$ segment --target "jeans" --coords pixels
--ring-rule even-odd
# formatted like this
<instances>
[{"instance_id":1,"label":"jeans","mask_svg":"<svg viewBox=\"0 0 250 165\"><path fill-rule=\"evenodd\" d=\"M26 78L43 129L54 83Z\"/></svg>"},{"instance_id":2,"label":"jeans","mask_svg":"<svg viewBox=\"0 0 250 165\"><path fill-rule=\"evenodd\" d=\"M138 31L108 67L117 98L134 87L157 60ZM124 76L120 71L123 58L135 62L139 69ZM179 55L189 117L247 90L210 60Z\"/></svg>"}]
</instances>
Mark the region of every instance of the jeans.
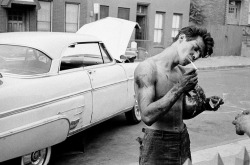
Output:
<instances>
[{"instance_id":1,"label":"jeans","mask_svg":"<svg viewBox=\"0 0 250 165\"><path fill-rule=\"evenodd\" d=\"M143 139L139 138L137 140L139 141L140 145L140 149L139 164L142 165L181 165L189 158L191 161L190 142L189 135L185 125L185 128L180 132L172 132L168 131L154 130L146 128L143 128L144 135Z\"/></svg>"}]
</instances>

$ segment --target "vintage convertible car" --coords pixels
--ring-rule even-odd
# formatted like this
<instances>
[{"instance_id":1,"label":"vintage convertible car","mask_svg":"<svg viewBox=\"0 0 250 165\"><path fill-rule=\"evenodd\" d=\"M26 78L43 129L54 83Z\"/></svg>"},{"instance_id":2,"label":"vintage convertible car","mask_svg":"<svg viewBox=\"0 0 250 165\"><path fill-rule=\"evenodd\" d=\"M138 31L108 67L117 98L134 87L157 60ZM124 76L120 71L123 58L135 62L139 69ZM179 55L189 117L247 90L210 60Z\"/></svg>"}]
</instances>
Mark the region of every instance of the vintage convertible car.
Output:
<instances>
[{"instance_id":1,"label":"vintage convertible car","mask_svg":"<svg viewBox=\"0 0 250 165\"><path fill-rule=\"evenodd\" d=\"M51 146L64 141L67 137L71 136L92 126L117 115L125 112L126 117L130 123L139 123L141 119L134 96L134 70L138 63L123 63L119 56L125 52L131 33L136 25L136 23L129 21L111 18L99 21L105 25L105 21L113 21L113 25L118 24L118 36L119 30L123 30L121 38L117 37L113 40L111 36L106 40L104 36L98 34L98 28L95 29L96 23L84 26L76 34L53 32L27 32L5 33L0 33L0 154L0 162L15 158L21 158L20 164L24 165L31 164L45 165L49 163L51 152ZM126 29L120 29L121 24ZM94 29L94 32L89 31L88 29ZM110 31L114 33L115 28ZM105 27L101 27L102 32ZM118 44L119 39L122 43Z\"/></svg>"}]
</instances>

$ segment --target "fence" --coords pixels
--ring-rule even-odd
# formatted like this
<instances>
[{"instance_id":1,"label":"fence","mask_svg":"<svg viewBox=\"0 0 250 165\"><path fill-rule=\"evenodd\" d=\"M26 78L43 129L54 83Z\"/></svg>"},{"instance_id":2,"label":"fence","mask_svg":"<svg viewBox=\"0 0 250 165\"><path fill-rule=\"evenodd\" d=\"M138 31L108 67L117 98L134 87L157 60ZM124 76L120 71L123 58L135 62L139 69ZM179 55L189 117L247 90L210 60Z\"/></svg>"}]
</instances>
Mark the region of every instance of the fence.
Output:
<instances>
[{"instance_id":1,"label":"fence","mask_svg":"<svg viewBox=\"0 0 250 165\"><path fill-rule=\"evenodd\" d=\"M214 52L213 56L231 56L231 55L235 56L239 56L241 55L241 51L243 36L243 27L239 26L229 25L209 25L206 27L211 34L215 42Z\"/></svg>"},{"instance_id":2,"label":"fence","mask_svg":"<svg viewBox=\"0 0 250 165\"><path fill-rule=\"evenodd\" d=\"M192 163L189 159L187 160L186 161L183 165L248 165L250 164L250 160L249 155L245 147L238 153L238 154L234 156L234 160L236 161L232 162L229 163L225 164L224 164L223 160L218 152L213 159L209 161L205 162L192 164Z\"/></svg>"}]
</instances>

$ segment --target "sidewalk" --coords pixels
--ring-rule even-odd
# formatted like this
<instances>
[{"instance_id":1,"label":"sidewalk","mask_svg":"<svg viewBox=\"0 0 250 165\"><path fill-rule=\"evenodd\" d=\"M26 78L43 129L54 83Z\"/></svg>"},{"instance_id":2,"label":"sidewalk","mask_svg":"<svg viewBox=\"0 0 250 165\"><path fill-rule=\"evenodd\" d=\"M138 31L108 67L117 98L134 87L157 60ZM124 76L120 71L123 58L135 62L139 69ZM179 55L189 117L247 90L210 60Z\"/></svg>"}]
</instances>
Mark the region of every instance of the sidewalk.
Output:
<instances>
[{"instance_id":1,"label":"sidewalk","mask_svg":"<svg viewBox=\"0 0 250 165\"><path fill-rule=\"evenodd\" d=\"M250 59L249 57L235 56L214 56L216 57L201 58L194 62L195 66L200 70L205 70L222 69L237 68L250 67ZM192 65L190 64L186 67L192 67Z\"/></svg>"},{"instance_id":2,"label":"sidewalk","mask_svg":"<svg viewBox=\"0 0 250 165\"><path fill-rule=\"evenodd\" d=\"M211 165L211 160L213 160L215 158L216 154L220 154L221 157L223 161L224 165L235 165L235 159L244 148L245 147L249 156L250 150L250 138L246 137L244 139L231 141L232 142L225 142L225 144L210 146L204 147L203 149L199 149L195 151L192 151L191 156L192 154L192 164L195 165Z\"/></svg>"}]
</instances>

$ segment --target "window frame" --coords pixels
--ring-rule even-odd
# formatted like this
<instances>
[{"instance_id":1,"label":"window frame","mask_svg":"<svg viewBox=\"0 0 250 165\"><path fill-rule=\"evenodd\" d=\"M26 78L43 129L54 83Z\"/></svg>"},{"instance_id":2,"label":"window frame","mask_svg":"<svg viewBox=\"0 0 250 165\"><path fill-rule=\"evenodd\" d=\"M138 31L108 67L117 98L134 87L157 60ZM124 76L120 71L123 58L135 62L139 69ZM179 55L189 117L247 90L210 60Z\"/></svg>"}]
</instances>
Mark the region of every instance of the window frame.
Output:
<instances>
[{"instance_id":1,"label":"window frame","mask_svg":"<svg viewBox=\"0 0 250 165\"><path fill-rule=\"evenodd\" d=\"M118 7L117 18L128 20L130 20L130 8L122 7ZM120 15L121 13L120 12L123 11L124 13L124 11L128 12L127 11L129 12L125 14L128 14L128 18L120 17L119 13Z\"/></svg>"},{"instance_id":2,"label":"window frame","mask_svg":"<svg viewBox=\"0 0 250 165\"><path fill-rule=\"evenodd\" d=\"M79 31L80 23L80 3L75 3L65 2L65 15L64 19L65 17L64 26L64 31L70 33L75 33L78 29ZM67 23L67 5L77 5L78 8L76 9L78 9L77 16L76 31L75 32L71 31L67 31L67 24L74 24L72 23Z\"/></svg>"},{"instance_id":3,"label":"window frame","mask_svg":"<svg viewBox=\"0 0 250 165\"><path fill-rule=\"evenodd\" d=\"M51 29L47 30L44 30L50 32L52 31L52 26L53 24L52 19L53 21L52 17L53 19L53 1L41 1L40 2L41 5L41 2L44 3L49 3L50 5L49 4L50 7L49 12L50 10L50 15L49 16L50 20L49 21L49 28ZM41 22L47 22L45 21L39 21L38 19L39 9L37 12L37 31L45 31L43 30L39 30L38 27L38 23Z\"/></svg>"},{"instance_id":4,"label":"window frame","mask_svg":"<svg viewBox=\"0 0 250 165\"><path fill-rule=\"evenodd\" d=\"M165 12L160 11L156 11L155 16L154 33L154 37L153 41L154 45L163 45L164 43L164 36L165 30L164 32L165 22ZM156 17L157 15L161 15L162 17L161 27L156 27ZM160 42L156 42L155 39L155 34L156 36L155 32L157 31L161 31L161 37Z\"/></svg>"},{"instance_id":5,"label":"window frame","mask_svg":"<svg viewBox=\"0 0 250 165\"><path fill-rule=\"evenodd\" d=\"M171 36L172 40L175 38L178 33L178 31L182 28L183 14L179 13L174 13L173 15L171 31ZM179 26L177 27L173 27L174 25L174 20L175 16L178 16L179 18L179 23L178 21ZM173 36L173 33L175 33L175 36Z\"/></svg>"},{"instance_id":6,"label":"window frame","mask_svg":"<svg viewBox=\"0 0 250 165\"><path fill-rule=\"evenodd\" d=\"M52 64L52 58L42 51L38 49L32 47L19 45L7 44L0 44L0 47L7 47L5 49L1 48L1 51L7 50L9 51L2 54L0 54L0 57L4 60L6 60L4 64L0 70L2 69L6 69L10 71L11 69L24 72L30 72L30 74L25 74L9 72L2 72L8 74L12 74L22 76L32 76L48 74L50 72ZM8 52L11 51L11 53ZM34 72L37 71L36 73Z\"/></svg>"},{"instance_id":7,"label":"window frame","mask_svg":"<svg viewBox=\"0 0 250 165\"><path fill-rule=\"evenodd\" d=\"M113 59L108 52L105 46L102 42L78 42L69 46L64 50L63 55L61 59L59 68L59 72L64 71L75 69L84 68L103 65L104 64L109 64L113 62ZM84 44L97 44L98 50L98 51L100 54L100 58L98 58L102 60L102 63L95 63L95 61L92 62L94 63L89 64L84 66L84 59L80 62L82 62L81 64L77 63L72 63L68 62L66 61L68 60L63 61L63 58L68 58L72 57L79 58L81 57L81 54L75 54L69 55L66 53L68 48L75 48L76 45L82 45ZM70 65L77 65L74 67L64 69L60 69L62 68L62 63L64 63L64 65L67 63ZM107 59L106 57L104 60L104 52L106 56L107 56L110 61L108 62L106 61L105 63L105 59ZM83 53L82 56L83 57L85 57ZM77 61L76 59L75 61ZM64 67L66 67L65 65Z\"/></svg>"},{"instance_id":8,"label":"window frame","mask_svg":"<svg viewBox=\"0 0 250 165\"><path fill-rule=\"evenodd\" d=\"M109 11L109 6L107 5L100 5L100 20L101 19L108 17L109 17ZM101 12L102 13L102 9L105 9L104 8L108 9L107 12L108 10L107 16L105 15L106 16L102 16ZM106 10L103 10L103 12L104 11Z\"/></svg>"}]
</instances>

